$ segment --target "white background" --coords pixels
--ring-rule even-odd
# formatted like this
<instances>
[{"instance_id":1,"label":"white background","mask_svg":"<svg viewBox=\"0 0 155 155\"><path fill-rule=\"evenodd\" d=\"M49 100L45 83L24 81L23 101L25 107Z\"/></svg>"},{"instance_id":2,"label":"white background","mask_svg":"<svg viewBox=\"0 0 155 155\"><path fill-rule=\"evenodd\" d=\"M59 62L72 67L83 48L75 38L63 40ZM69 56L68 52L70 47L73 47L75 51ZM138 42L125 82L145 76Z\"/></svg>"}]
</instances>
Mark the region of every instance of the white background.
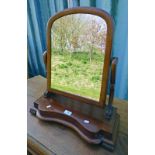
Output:
<instances>
[{"instance_id":1,"label":"white background","mask_svg":"<svg viewBox=\"0 0 155 155\"><path fill-rule=\"evenodd\" d=\"M26 1L16 0L4 1L0 1L0 98L0 147L1 145L0 154L11 155L27 155L27 141L27 6ZM130 0L129 5L129 155L155 155L155 141L154 143L155 135L155 1L151 0L144 1L140 0Z\"/></svg>"}]
</instances>

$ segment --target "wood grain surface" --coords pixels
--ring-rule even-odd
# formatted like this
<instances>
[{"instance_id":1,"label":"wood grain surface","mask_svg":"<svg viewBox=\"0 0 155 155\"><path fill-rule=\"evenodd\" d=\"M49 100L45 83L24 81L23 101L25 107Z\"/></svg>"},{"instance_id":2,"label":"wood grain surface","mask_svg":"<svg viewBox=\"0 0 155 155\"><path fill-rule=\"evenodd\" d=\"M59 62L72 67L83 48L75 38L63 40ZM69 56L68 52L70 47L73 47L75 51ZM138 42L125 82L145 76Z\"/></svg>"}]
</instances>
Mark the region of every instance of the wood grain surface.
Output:
<instances>
[{"instance_id":1,"label":"wood grain surface","mask_svg":"<svg viewBox=\"0 0 155 155\"><path fill-rule=\"evenodd\" d=\"M28 88L27 93L28 96L27 100L28 104L27 112L28 110L27 117L27 128L28 150L31 150L31 152L34 152L39 155L45 154L70 155L127 155L128 153L128 137L127 133L128 133L127 127L128 129L127 106L128 106L126 101L114 99L114 104L118 109L118 111L120 115L120 130L119 135L116 146L114 152L110 152L99 146L92 145L87 143L82 139L80 137L75 131L57 123L51 123L42 121L35 117L30 114L29 111L30 108L33 108L33 102L41 96L46 89L46 83L47 85L46 79L40 76L36 76L36 77L29 79L27 84Z\"/></svg>"}]
</instances>

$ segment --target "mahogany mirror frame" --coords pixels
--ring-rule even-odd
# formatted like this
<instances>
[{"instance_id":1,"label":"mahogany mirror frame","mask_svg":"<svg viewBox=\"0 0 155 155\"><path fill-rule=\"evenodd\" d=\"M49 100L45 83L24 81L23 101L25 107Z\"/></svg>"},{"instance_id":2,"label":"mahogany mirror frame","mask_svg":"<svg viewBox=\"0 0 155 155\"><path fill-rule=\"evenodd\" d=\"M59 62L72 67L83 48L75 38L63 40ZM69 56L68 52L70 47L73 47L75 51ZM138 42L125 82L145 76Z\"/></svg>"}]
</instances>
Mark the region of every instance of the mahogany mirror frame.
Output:
<instances>
[{"instance_id":1,"label":"mahogany mirror frame","mask_svg":"<svg viewBox=\"0 0 155 155\"><path fill-rule=\"evenodd\" d=\"M102 10L96 8L90 7L79 7L77 8L70 8L58 13L49 19L47 26L47 68L47 90L49 93L53 93L61 95L75 100L89 104L92 104L101 107L105 107L106 97L107 93L107 89L110 64L111 55L113 31L113 20L111 16L106 12ZM96 15L100 17L104 20L105 20L107 26L106 45L105 52L105 56L103 65L104 65L103 69L102 74L101 88L99 101L98 101L84 97L78 95L65 92L51 88L51 52L52 54L51 45L51 29L54 22L58 19L62 17L68 15L75 14L78 13Z\"/></svg>"}]
</instances>

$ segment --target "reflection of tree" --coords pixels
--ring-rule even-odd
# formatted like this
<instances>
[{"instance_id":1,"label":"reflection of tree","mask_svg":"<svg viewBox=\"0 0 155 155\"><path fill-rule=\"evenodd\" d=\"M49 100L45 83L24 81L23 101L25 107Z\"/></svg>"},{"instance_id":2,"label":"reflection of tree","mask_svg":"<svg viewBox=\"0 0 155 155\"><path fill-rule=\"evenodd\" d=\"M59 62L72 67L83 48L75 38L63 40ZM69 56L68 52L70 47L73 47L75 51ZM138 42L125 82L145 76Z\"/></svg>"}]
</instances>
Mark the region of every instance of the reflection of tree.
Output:
<instances>
[{"instance_id":1,"label":"reflection of tree","mask_svg":"<svg viewBox=\"0 0 155 155\"><path fill-rule=\"evenodd\" d=\"M54 48L56 48L60 49L59 52L63 52L66 45L66 40L67 36L66 35L66 30L69 28L67 28L68 26L66 22L65 18L60 18L60 20L58 20L54 23L52 28L54 35L54 42L55 40Z\"/></svg>"},{"instance_id":2,"label":"reflection of tree","mask_svg":"<svg viewBox=\"0 0 155 155\"><path fill-rule=\"evenodd\" d=\"M96 22L95 18L94 20L93 18L89 23L86 36L89 49L90 61L91 63L92 57L92 56L94 49L97 49L101 51L102 53L103 49L102 49L103 47L105 42L106 32L103 28L103 25L102 27L101 23Z\"/></svg>"},{"instance_id":3,"label":"reflection of tree","mask_svg":"<svg viewBox=\"0 0 155 155\"><path fill-rule=\"evenodd\" d=\"M82 52L88 52L89 54L90 61L91 63L93 52L95 51L99 51L104 52L105 41L106 37L106 29L105 22L99 17L93 15L75 14L74 15L70 15L60 18L54 22L53 26L52 27L52 47L60 52L69 51L71 55L75 51Z\"/></svg>"},{"instance_id":4,"label":"reflection of tree","mask_svg":"<svg viewBox=\"0 0 155 155\"><path fill-rule=\"evenodd\" d=\"M99 39L95 36L97 35L99 30L98 31L98 27L99 25L95 22L94 18L90 23L90 25L89 30L91 31L87 31L91 33L88 33L88 40L90 44L89 43L90 50L89 48L90 53L89 51L90 55L90 61L91 63L93 50L95 44L97 44L98 40Z\"/></svg>"}]
</instances>

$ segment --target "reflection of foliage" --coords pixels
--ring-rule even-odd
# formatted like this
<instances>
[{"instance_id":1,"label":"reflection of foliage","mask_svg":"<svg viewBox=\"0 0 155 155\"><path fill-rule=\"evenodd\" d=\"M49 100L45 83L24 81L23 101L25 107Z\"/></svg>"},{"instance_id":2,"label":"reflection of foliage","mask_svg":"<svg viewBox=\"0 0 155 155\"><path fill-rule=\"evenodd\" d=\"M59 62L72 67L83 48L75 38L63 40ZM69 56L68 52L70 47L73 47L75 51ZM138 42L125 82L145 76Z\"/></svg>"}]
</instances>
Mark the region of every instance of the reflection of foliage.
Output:
<instances>
[{"instance_id":1,"label":"reflection of foliage","mask_svg":"<svg viewBox=\"0 0 155 155\"><path fill-rule=\"evenodd\" d=\"M75 15L70 15L60 18L54 22L51 30L52 44L52 80L52 88L56 88L56 89L65 91L70 92L95 99L99 100L101 83L104 54L104 50L106 37L106 23L99 17L91 15L85 14L73 14Z\"/></svg>"},{"instance_id":2,"label":"reflection of foliage","mask_svg":"<svg viewBox=\"0 0 155 155\"><path fill-rule=\"evenodd\" d=\"M91 63L92 58L92 54L97 48L102 54L104 51L106 36L106 24L102 18L93 15L75 14L74 15L70 15L63 17L62 17L55 21L52 27L52 34L51 32L52 40L52 48L56 49L60 52L69 51L70 55L74 52L79 52L88 51L89 53L89 59Z\"/></svg>"},{"instance_id":3,"label":"reflection of foliage","mask_svg":"<svg viewBox=\"0 0 155 155\"><path fill-rule=\"evenodd\" d=\"M96 75L92 76L91 80L94 82L96 82L100 80L100 79L99 75Z\"/></svg>"},{"instance_id":4,"label":"reflection of foliage","mask_svg":"<svg viewBox=\"0 0 155 155\"><path fill-rule=\"evenodd\" d=\"M62 53L64 54L59 54L59 52L54 52L54 50L53 49L52 58L52 88L56 88L56 89L70 92L79 94L80 95L88 97L95 99L99 99L100 89L100 85L102 73L103 59L103 54L95 52L93 54L93 58L91 64L89 62L89 53L87 52L74 52L70 58L70 53L66 52Z\"/></svg>"}]
</instances>

